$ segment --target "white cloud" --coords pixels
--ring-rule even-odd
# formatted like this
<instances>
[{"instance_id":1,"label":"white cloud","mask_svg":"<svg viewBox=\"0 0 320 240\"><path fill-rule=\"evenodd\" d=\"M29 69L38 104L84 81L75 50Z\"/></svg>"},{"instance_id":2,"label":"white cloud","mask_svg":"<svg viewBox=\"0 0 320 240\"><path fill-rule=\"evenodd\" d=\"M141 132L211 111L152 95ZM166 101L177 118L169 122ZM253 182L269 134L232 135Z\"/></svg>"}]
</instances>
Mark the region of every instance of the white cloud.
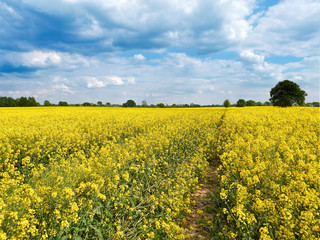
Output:
<instances>
[{"instance_id":1,"label":"white cloud","mask_svg":"<svg viewBox=\"0 0 320 240\"><path fill-rule=\"evenodd\" d=\"M130 84L134 84L135 82L135 78L133 77L128 77L110 76L101 76L99 77L83 77L87 83L87 87L90 88L100 88L104 87L108 85L122 85L126 82Z\"/></svg>"},{"instance_id":2,"label":"white cloud","mask_svg":"<svg viewBox=\"0 0 320 240\"><path fill-rule=\"evenodd\" d=\"M316 0L284 0L271 7L263 14L259 16L255 16L256 20L250 22L256 26L250 33L248 37L245 45L249 46L257 50L263 51L270 55L271 54L286 56L304 57L316 54L315 50L318 49L318 54L320 47L320 31L319 26L320 6L320 2Z\"/></svg>"},{"instance_id":3,"label":"white cloud","mask_svg":"<svg viewBox=\"0 0 320 240\"><path fill-rule=\"evenodd\" d=\"M67 78L58 76L54 76L52 82L57 83L70 83L70 80Z\"/></svg>"},{"instance_id":4,"label":"white cloud","mask_svg":"<svg viewBox=\"0 0 320 240\"><path fill-rule=\"evenodd\" d=\"M75 92L75 91L70 89L70 87L69 87L64 84L58 84L56 85L55 85L51 88L55 91L56 91L69 94L74 94Z\"/></svg>"},{"instance_id":5,"label":"white cloud","mask_svg":"<svg viewBox=\"0 0 320 240\"><path fill-rule=\"evenodd\" d=\"M144 61L146 58L141 54L136 54L135 56L134 54L134 59L138 61Z\"/></svg>"},{"instance_id":6,"label":"white cloud","mask_svg":"<svg viewBox=\"0 0 320 240\"><path fill-rule=\"evenodd\" d=\"M23 96L33 96L32 92L27 90L23 91L19 91L20 90L16 91L8 91L8 93L9 95L17 97L17 98Z\"/></svg>"},{"instance_id":7,"label":"white cloud","mask_svg":"<svg viewBox=\"0 0 320 240\"><path fill-rule=\"evenodd\" d=\"M105 77L105 82L108 84L116 85L120 85L124 84L124 82L122 78L117 76L113 76L109 77Z\"/></svg>"},{"instance_id":8,"label":"white cloud","mask_svg":"<svg viewBox=\"0 0 320 240\"><path fill-rule=\"evenodd\" d=\"M47 52L39 51L34 51L30 52L24 53L21 54L22 60L21 58L23 66L34 67L44 67L52 65L56 65L60 63L61 61L61 57L59 54L59 53L52 51Z\"/></svg>"},{"instance_id":9,"label":"white cloud","mask_svg":"<svg viewBox=\"0 0 320 240\"><path fill-rule=\"evenodd\" d=\"M83 55L78 54L60 53L59 54L61 57L61 67L68 69L72 69L80 67L90 67L91 64L94 64L95 60L93 59L92 61L90 58L82 56Z\"/></svg>"},{"instance_id":10,"label":"white cloud","mask_svg":"<svg viewBox=\"0 0 320 240\"><path fill-rule=\"evenodd\" d=\"M97 78L92 77L88 77L87 80L87 87L90 88L98 88L106 86L106 83L102 81L97 79Z\"/></svg>"},{"instance_id":11,"label":"white cloud","mask_svg":"<svg viewBox=\"0 0 320 240\"><path fill-rule=\"evenodd\" d=\"M240 57L244 60L249 62L258 63L262 63L264 60L264 56L256 54L251 50L244 50L240 52Z\"/></svg>"},{"instance_id":12,"label":"white cloud","mask_svg":"<svg viewBox=\"0 0 320 240\"><path fill-rule=\"evenodd\" d=\"M243 63L243 68L245 68L252 72L251 74L254 74L253 73L257 75L257 81L260 79L281 79L282 77L282 72L285 68L279 65L266 62L265 63L265 58L263 55L254 53L254 51L250 50L247 49L240 52L239 57L240 55L240 59Z\"/></svg>"},{"instance_id":13,"label":"white cloud","mask_svg":"<svg viewBox=\"0 0 320 240\"><path fill-rule=\"evenodd\" d=\"M91 59L90 59L79 54L71 54L62 52L52 51L45 51L37 50L26 52L18 52L2 51L0 50L2 57L0 60L0 64L8 62L15 66L22 66L38 68L54 67L58 67L65 69L74 69L80 67L89 67L91 63ZM94 64L94 59L93 62Z\"/></svg>"},{"instance_id":14,"label":"white cloud","mask_svg":"<svg viewBox=\"0 0 320 240\"><path fill-rule=\"evenodd\" d=\"M167 59L166 58L166 62L170 67L174 66L175 68L189 70L196 69L199 67L204 66L202 65L203 61L201 59L187 56L185 53L169 53Z\"/></svg>"}]
</instances>

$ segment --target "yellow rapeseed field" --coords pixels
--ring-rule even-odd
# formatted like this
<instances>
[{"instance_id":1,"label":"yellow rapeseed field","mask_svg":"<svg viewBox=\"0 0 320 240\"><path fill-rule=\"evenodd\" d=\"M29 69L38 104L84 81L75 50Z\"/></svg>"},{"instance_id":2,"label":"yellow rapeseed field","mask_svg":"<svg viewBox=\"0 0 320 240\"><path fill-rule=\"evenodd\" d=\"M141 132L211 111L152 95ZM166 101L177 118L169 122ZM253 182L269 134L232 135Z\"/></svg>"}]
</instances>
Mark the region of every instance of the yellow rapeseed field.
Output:
<instances>
[{"instance_id":1,"label":"yellow rapeseed field","mask_svg":"<svg viewBox=\"0 0 320 240\"><path fill-rule=\"evenodd\" d=\"M220 198L220 211L217 215L217 224L214 228L219 234L220 239L320 239L320 175L319 144L319 108L303 108L299 107L287 108L257 108L233 108L226 113L221 126L217 147L219 147L221 163L221 187L219 192Z\"/></svg>"},{"instance_id":2,"label":"yellow rapeseed field","mask_svg":"<svg viewBox=\"0 0 320 240\"><path fill-rule=\"evenodd\" d=\"M286 108L262 107L232 108L158 109L86 107L39 107L35 108L0 108L0 239L187 239L189 230L182 228L193 204L192 195L202 181L210 160L219 163L220 184L211 207L217 207L208 226L212 231L212 239L320 239L320 172L319 149L319 109L298 107Z\"/></svg>"},{"instance_id":3,"label":"yellow rapeseed field","mask_svg":"<svg viewBox=\"0 0 320 240\"><path fill-rule=\"evenodd\" d=\"M57 107L39 108L0 108L0 239L155 239L184 239L187 235L187 231L180 226L189 212L192 191L196 188L208 165L207 158L212 152L211 145L224 109L131 109L111 108Z\"/></svg>"}]
</instances>

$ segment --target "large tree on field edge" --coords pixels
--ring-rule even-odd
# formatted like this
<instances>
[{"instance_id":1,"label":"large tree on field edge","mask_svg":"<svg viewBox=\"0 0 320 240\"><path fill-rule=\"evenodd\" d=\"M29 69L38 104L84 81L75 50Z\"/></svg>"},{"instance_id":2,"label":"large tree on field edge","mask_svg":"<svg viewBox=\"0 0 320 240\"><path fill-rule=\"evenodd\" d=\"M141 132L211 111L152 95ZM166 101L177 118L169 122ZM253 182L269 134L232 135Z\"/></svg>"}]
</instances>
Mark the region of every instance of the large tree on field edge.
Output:
<instances>
[{"instance_id":1,"label":"large tree on field edge","mask_svg":"<svg viewBox=\"0 0 320 240\"><path fill-rule=\"evenodd\" d=\"M289 80L283 80L285 81L278 82L278 83L275 87L271 89L270 94L270 100L272 104L272 105L277 106L284 107L296 105L300 105L300 106L304 105L305 97L307 94L306 92L300 89L299 85Z\"/></svg>"}]
</instances>

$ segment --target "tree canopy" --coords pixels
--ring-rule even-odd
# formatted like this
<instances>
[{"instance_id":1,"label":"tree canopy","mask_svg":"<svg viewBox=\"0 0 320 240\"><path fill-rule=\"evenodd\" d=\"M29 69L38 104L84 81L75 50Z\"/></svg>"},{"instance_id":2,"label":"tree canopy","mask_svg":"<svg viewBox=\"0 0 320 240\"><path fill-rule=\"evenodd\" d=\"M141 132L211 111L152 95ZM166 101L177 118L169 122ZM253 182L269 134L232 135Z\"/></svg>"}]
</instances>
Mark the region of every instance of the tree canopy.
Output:
<instances>
[{"instance_id":1,"label":"tree canopy","mask_svg":"<svg viewBox=\"0 0 320 240\"><path fill-rule=\"evenodd\" d=\"M14 99L11 97L0 97L0 107L12 107L19 106L23 107L28 106L37 106L41 105L37 102L36 101L34 97L23 97L22 95L22 97L15 99Z\"/></svg>"},{"instance_id":2,"label":"tree canopy","mask_svg":"<svg viewBox=\"0 0 320 240\"><path fill-rule=\"evenodd\" d=\"M255 106L258 104L253 100L250 100L246 101L246 106Z\"/></svg>"},{"instance_id":3,"label":"tree canopy","mask_svg":"<svg viewBox=\"0 0 320 240\"><path fill-rule=\"evenodd\" d=\"M243 99L239 99L237 102L236 106L239 107L245 107L246 105L246 101Z\"/></svg>"},{"instance_id":4,"label":"tree canopy","mask_svg":"<svg viewBox=\"0 0 320 240\"><path fill-rule=\"evenodd\" d=\"M300 89L299 85L289 80L283 80L285 81L278 82L278 83L275 87L271 89L270 94L270 100L272 104L272 105L276 106L285 107L289 106L298 105L303 106L305 101L305 97L308 96L306 92Z\"/></svg>"},{"instance_id":5,"label":"tree canopy","mask_svg":"<svg viewBox=\"0 0 320 240\"><path fill-rule=\"evenodd\" d=\"M65 101L59 101L58 105L61 106L68 106L68 103Z\"/></svg>"},{"instance_id":6,"label":"tree canopy","mask_svg":"<svg viewBox=\"0 0 320 240\"><path fill-rule=\"evenodd\" d=\"M51 104L49 100L45 100L44 102L44 106L51 106Z\"/></svg>"},{"instance_id":7,"label":"tree canopy","mask_svg":"<svg viewBox=\"0 0 320 240\"><path fill-rule=\"evenodd\" d=\"M229 100L227 99L226 99L223 104L225 108L226 107L231 107L231 104Z\"/></svg>"},{"instance_id":8,"label":"tree canopy","mask_svg":"<svg viewBox=\"0 0 320 240\"><path fill-rule=\"evenodd\" d=\"M127 100L127 102L125 103L123 103L123 107L136 107L136 102L135 104L134 100Z\"/></svg>"}]
</instances>

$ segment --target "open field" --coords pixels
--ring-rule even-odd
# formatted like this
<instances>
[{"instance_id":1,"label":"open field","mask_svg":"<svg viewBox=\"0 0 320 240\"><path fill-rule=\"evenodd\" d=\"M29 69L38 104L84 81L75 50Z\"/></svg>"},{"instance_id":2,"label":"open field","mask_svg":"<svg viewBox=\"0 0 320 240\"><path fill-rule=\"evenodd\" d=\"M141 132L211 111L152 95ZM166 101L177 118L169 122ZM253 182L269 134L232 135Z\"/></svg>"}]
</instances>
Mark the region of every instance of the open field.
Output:
<instances>
[{"instance_id":1,"label":"open field","mask_svg":"<svg viewBox=\"0 0 320 240\"><path fill-rule=\"evenodd\" d=\"M34 108L0 108L0 239L187 239L190 232L185 224L193 206L193 194L200 186L210 163L219 165L220 184L212 195L211 219L204 224L214 238L227 239L239 238L251 239L305 239L320 238L320 219L319 108L287 108L283 109L270 107L236 108L161 109L60 107Z\"/></svg>"}]
</instances>

